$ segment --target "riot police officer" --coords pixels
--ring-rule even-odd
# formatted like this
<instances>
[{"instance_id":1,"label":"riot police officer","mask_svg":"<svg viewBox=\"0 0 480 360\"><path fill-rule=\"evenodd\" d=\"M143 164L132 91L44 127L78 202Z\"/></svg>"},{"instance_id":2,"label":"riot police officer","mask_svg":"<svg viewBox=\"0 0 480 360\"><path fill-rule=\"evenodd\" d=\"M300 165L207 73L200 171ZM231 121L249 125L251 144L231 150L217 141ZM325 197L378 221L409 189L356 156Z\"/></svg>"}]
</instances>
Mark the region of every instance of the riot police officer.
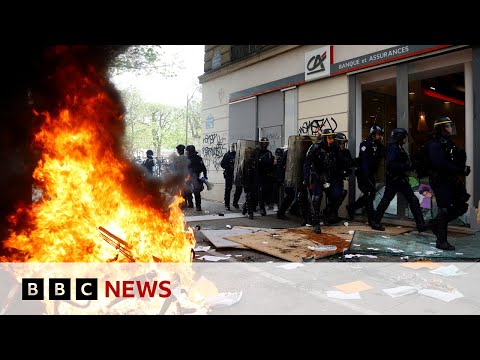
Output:
<instances>
[{"instance_id":1,"label":"riot police officer","mask_svg":"<svg viewBox=\"0 0 480 360\"><path fill-rule=\"evenodd\" d=\"M151 150L147 150L146 152L147 158L142 162L142 166L146 168L149 174L152 175L154 174L153 169L155 165L155 161L153 158L153 151Z\"/></svg>"},{"instance_id":2,"label":"riot police officer","mask_svg":"<svg viewBox=\"0 0 480 360\"><path fill-rule=\"evenodd\" d=\"M224 201L226 210L230 210L230 201L231 191L233 187L234 175L234 168L236 153L236 144L232 142L229 152L225 153L220 164L223 169L224 169L223 174L225 181L225 186ZM235 190L233 201L233 205L236 209L240 209L239 208L238 202L242 192L242 186L236 185Z\"/></svg>"},{"instance_id":3,"label":"riot police officer","mask_svg":"<svg viewBox=\"0 0 480 360\"><path fill-rule=\"evenodd\" d=\"M373 225L374 207L373 203L375 198L376 190L376 184L375 175L381 162L384 158L385 150L384 146L382 142L384 133L383 129L377 125L373 125L370 129L368 137L360 143L359 148L358 167L355 172L359 189L363 194L352 204L346 206L350 219L353 219L356 210L365 207L369 225Z\"/></svg>"},{"instance_id":4,"label":"riot police officer","mask_svg":"<svg viewBox=\"0 0 480 360\"><path fill-rule=\"evenodd\" d=\"M374 214L373 223L371 227L376 230L385 231L384 226L380 223L383 216L390 203L398 192L402 193L408 203L415 220L418 231L421 232L426 231L425 223L418 199L414 194L409 182L407 173L413 169L409 156L403 147L407 140L408 134L407 130L403 128L396 128L392 130L388 143L385 156L386 162L386 184L384 194Z\"/></svg>"},{"instance_id":5,"label":"riot police officer","mask_svg":"<svg viewBox=\"0 0 480 360\"><path fill-rule=\"evenodd\" d=\"M277 219L288 220L285 214L287 210L292 203L295 198L295 189L290 186L283 186L285 196L277 212ZM280 185L284 185L286 167L288 155L288 149L283 151L281 159L277 164L277 179Z\"/></svg>"},{"instance_id":6,"label":"riot police officer","mask_svg":"<svg viewBox=\"0 0 480 360\"><path fill-rule=\"evenodd\" d=\"M454 122L448 117L443 117L434 121L434 128L433 139L425 144L426 157L431 165L431 170L429 178L431 187L435 193L438 209L438 213L434 220L430 223L432 230L436 236L436 247L443 250L455 250L455 247L447 242L448 226L449 222L464 214L468 209L468 200L470 197L466 190L463 177L470 175L470 167L466 165L466 154L464 150L458 149L452 140L451 137L456 135L456 127Z\"/></svg>"},{"instance_id":7,"label":"riot police officer","mask_svg":"<svg viewBox=\"0 0 480 360\"><path fill-rule=\"evenodd\" d=\"M304 166L304 179L308 189L311 189L311 199L313 207L313 211L312 220L315 233L321 233L320 220L320 208L324 191L327 195L328 204L324 212L324 223L331 223L333 206L339 200L342 195L342 188L341 184L343 181L339 174L338 167L341 161L339 148L338 144L335 140L335 134L332 129L324 129L321 135L317 137L317 142L311 145L306 155Z\"/></svg>"},{"instance_id":8,"label":"riot police officer","mask_svg":"<svg viewBox=\"0 0 480 360\"><path fill-rule=\"evenodd\" d=\"M262 137L260 140L260 144L255 154L255 160L257 164L257 180L258 188L257 192L259 209L262 216L266 215L265 203L270 203L271 199L272 192L272 188L274 177L273 171L274 159L272 152L268 150L269 142L268 138Z\"/></svg>"},{"instance_id":9,"label":"riot police officer","mask_svg":"<svg viewBox=\"0 0 480 360\"><path fill-rule=\"evenodd\" d=\"M199 156L196 150L194 145L188 145L185 150L187 154L188 160L188 168L190 177L187 181L187 185L191 186L192 190L195 200L196 211L202 211L201 204L201 196L200 192L203 191L204 187L202 182L200 179L200 173L204 172L203 175L207 180L207 170L204 164L202 157Z\"/></svg>"},{"instance_id":10,"label":"riot police officer","mask_svg":"<svg viewBox=\"0 0 480 360\"><path fill-rule=\"evenodd\" d=\"M336 142L337 140L339 147L340 157L339 166L337 167L340 176L342 180L347 180L352 173L353 161L351 153L347 146L348 140L345 134L341 132L337 132L335 136ZM340 183L342 191L342 194L338 201L334 204L332 204L332 211L333 215L331 221L337 222L341 219L338 216L338 211L345 198L347 194L347 190L344 189L344 183L343 181Z\"/></svg>"}]
</instances>

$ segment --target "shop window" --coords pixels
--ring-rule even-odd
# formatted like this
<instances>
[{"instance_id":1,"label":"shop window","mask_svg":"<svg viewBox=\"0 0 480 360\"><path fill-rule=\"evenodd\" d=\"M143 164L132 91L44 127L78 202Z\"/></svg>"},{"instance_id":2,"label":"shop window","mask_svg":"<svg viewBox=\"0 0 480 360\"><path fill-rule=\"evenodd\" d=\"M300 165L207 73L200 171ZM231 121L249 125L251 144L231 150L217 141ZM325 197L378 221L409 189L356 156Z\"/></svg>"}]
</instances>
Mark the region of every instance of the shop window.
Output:
<instances>
[{"instance_id":1,"label":"shop window","mask_svg":"<svg viewBox=\"0 0 480 360\"><path fill-rule=\"evenodd\" d=\"M380 125L384 130L385 134L383 140L384 145L386 145L386 140L393 129L397 127L397 108L396 85L396 79L393 78L365 84L362 84L362 140L368 136L370 128L374 125ZM377 187L378 191L373 206L377 206L383 194L385 182L385 162L382 161L376 175ZM395 196L385 214L397 215L396 197Z\"/></svg>"},{"instance_id":2,"label":"shop window","mask_svg":"<svg viewBox=\"0 0 480 360\"><path fill-rule=\"evenodd\" d=\"M409 138L410 154L414 153L426 142L431 139L434 121L441 117L448 116L456 123L457 135L453 140L459 148L465 149L465 89L463 63L453 66L422 72L410 74L408 87L409 91ZM424 212L424 216L427 221L436 215L437 208L434 193L431 197L427 191L428 199L424 198L422 189L429 186L428 177L415 181L416 186L412 186L415 193L419 198ZM466 214L451 223L463 226L466 222ZM409 210L408 217L414 219Z\"/></svg>"}]
</instances>

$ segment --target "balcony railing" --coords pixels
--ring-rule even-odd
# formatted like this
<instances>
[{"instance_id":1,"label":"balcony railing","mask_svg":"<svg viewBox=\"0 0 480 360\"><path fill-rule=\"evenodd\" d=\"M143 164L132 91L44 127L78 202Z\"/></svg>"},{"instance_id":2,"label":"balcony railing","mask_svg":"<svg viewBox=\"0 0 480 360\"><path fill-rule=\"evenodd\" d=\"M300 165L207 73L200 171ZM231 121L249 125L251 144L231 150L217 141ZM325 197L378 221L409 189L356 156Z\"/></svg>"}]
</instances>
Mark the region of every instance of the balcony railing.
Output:
<instances>
[{"instance_id":1,"label":"balcony railing","mask_svg":"<svg viewBox=\"0 0 480 360\"><path fill-rule=\"evenodd\" d=\"M253 54L258 53L262 51L266 48L272 46L270 45L232 45L231 48L231 62L233 63L244 59Z\"/></svg>"}]
</instances>

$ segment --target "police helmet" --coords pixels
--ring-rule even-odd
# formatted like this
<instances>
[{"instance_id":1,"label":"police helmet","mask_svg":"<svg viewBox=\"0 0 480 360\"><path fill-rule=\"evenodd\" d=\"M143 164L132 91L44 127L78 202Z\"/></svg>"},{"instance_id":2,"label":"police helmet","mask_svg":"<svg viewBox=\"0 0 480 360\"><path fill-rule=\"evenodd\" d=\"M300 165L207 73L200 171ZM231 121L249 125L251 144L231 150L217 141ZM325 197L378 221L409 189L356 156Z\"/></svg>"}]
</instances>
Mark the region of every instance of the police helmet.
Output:
<instances>
[{"instance_id":1,"label":"police helmet","mask_svg":"<svg viewBox=\"0 0 480 360\"><path fill-rule=\"evenodd\" d=\"M392 130L390 138L388 141L390 143L398 143L404 139L407 138L408 134L407 130L403 128L396 128Z\"/></svg>"},{"instance_id":2,"label":"police helmet","mask_svg":"<svg viewBox=\"0 0 480 360\"><path fill-rule=\"evenodd\" d=\"M147 150L146 153L147 156L153 156L153 151L151 150Z\"/></svg>"},{"instance_id":3,"label":"police helmet","mask_svg":"<svg viewBox=\"0 0 480 360\"><path fill-rule=\"evenodd\" d=\"M447 137L457 135L455 123L447 116L435 120L434 125L434 131L437 136L442 136Z\"/></svg>"},{"instance_id":4,"label":"police helmet","mask_svg":"<svg viewBox=\"0 0 480 360\"><path fill-rule=\"evenodd\" d=\"M261 137L260 140L260 147L262 150L266 150L268 148L269 142L268 138L266 137Z\"/></svg>"},{"instance_id":5,"label":"police helmet","mask_svg":"<svg viewBox=\"0 0 480 360\"><path fill-rule=\"evenodd\" d=\"M343 143L349 142L348 141L348 140L345 134L340 132L338 133L336 133L335 138L338 142Z\"/></svg>"},{"instance_id":6,"label":"police helmet","mask_svg":"<svg viewBox=\"0 0 480 360\"><path fill-rule=\"evenodd\" d=\"M373 125L370 129L370 131L369 132L372 137L377 133L381 134L383 137L384 133L384 130L378 125Z\"/></svg>"}]
</instances>

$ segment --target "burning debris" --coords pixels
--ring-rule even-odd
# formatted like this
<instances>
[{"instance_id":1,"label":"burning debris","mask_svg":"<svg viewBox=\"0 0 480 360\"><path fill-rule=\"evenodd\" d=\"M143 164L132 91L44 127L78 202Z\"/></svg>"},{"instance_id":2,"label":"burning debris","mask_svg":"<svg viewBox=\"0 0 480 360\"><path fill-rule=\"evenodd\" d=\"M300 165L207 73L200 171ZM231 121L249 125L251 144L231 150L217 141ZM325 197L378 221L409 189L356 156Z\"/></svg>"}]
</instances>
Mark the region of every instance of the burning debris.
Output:
<instances>
[{"instance_id":1,"label":"burning debris","mask_svg":"<svg viewBox=\"0 0 480 360\"><path fill-rule=\"evenodd\" d=\"M180 194L182 176L175 176L163 180L146 177L142 170L130 163L123 153L124 109L119 95L107 77L107 61L118 49L105 47L102 52L99 47L73 46L58 46L47 50L46 59L49 65L43 74L42 92L32 95L39 102L33 101L33 136L31 153L35 163L31 181L37 191L36 203L18 202L8 217L8 233L3 243L3 261L68 262L105 262L115 260L124 261L151 262L154 253L154 259L164 262L189 262L194 239L192 229L185 230L185 223L179 206L182 201Z\"/></svg>"}]
</instances>

